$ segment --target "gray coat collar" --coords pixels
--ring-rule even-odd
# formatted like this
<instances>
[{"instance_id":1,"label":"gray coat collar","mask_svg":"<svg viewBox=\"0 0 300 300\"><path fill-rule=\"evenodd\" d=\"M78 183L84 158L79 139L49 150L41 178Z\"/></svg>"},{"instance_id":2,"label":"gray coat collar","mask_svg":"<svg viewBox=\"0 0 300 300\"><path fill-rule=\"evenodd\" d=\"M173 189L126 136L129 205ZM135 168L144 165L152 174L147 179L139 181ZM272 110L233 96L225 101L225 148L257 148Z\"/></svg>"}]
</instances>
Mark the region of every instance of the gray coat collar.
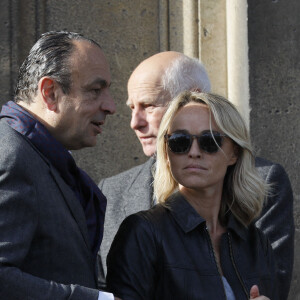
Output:
<instances>
[{"instance_id":1,"label":"gray coat collar","mask_svg":"<svg viewBox=\"0 0 300 300\"><path fill-rule=\"evenodd\" d=\"M153 182L153 178L151 170L155 160L152 156L147 162L140 166L139 174L133 174L132 179L129 183L127 188L122 195L124 207L125 214L126 216L134 213L137 211L148 209L153 206L153 198L152 200L153 190L152 184ZM137 199L140 201L134 201L131 199ZM135 206L132 206L132 203L135 203ZM149 186L151 192L149 194Z\"/></svg>"}]
</instances>

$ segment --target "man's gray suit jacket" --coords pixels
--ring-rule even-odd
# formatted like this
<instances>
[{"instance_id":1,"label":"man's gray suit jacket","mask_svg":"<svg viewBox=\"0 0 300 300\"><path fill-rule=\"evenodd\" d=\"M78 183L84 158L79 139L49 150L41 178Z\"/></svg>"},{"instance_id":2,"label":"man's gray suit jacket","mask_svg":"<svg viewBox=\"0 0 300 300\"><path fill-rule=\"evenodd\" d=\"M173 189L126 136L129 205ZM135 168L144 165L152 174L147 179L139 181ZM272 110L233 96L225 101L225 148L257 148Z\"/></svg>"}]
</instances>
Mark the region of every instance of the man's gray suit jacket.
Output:
<instances>
[{"instance_id":1,"label":"man's gray suit jacket","mask_svg":"<svg viewBox=\"0 0 300 300\"><path fill-rule=\"evenodd\" d=\"M273 163L261 158L256 158L256 167L263 178L269 183L273 184L272 196L266 199L263 211L260 217L256 222L256 226L260 228L267 236L271 242L274 252L278 267L281 299L287 299L292 275L294 251L294 232L293 209L293 195L289 179L285 171L281 165ZM129 215L139 211L148 209L153 205L152 194L153 194L152 183L153 179L151 170L155 160L151 157L147 162L117 175L109 178L104 179L100 182L99 187L107 198L107 205L104 228L104 235L100 249L100 270L102 269L99 279L101 287L105 285L103 277L106 272L106 258L114 237L122 221Z\"/></svg>"},{"instance_id":2,"label":"man's gray suit jacket","mask_svg":"<svg viewBox=\"0 0 300 300\"><path fill-rule=\"evenodd\" d=\"M94 300L98 299L97 280L95 265L95 260L90 249L86 222L83 210L77 198L48 160L34 147L28 139L11 128L5 121L1 120L0 125L0 299L15 300L39 300L54 300L68 299L76 300L89 299Z\"/></svg>"}]
</instances>

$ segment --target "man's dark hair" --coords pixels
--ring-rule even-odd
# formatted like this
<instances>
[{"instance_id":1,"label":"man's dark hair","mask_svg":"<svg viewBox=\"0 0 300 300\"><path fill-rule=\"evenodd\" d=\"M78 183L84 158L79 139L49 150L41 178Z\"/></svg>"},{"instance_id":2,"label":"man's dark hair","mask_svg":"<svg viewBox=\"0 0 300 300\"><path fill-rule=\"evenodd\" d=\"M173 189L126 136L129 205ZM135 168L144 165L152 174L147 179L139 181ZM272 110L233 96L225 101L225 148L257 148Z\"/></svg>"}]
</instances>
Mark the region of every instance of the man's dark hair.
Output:
<instances>
[{"instance_id":1,"label":"man's dark hair","mask_svg":"<svg viewBox=\"0 0 300 300\"><path fill-rule=\"evenodd\" d=\"M38 83L41 78L45 76L49 76L57 82L59 83L64 93L67 94L70 92L71 84L71 72L69 66L69 58L75 49L74 40L85 40L101 48L100 45L93 40L85 37L78 33L61 31L57 32L52 31L42 34L40 38L31 49L28 56L25 60L20 68L15 92L14 101L16 102L23 101L29 104L33 101L32 99L36 94L38 87Z\"/></svg>"}]
</instances>

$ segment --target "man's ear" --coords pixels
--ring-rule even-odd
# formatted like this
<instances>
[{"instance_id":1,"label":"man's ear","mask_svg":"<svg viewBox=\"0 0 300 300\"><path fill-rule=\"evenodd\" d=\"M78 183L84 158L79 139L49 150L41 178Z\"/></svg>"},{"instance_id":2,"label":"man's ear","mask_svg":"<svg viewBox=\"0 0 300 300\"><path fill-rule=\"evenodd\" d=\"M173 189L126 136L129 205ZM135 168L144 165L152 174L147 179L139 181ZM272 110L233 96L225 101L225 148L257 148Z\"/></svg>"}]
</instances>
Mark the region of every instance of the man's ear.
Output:
<instances>
[{"instance_id":1,"label":"man's ear","mask_svg":"<svg viewBox=\"0 0 300 300\"><path fill-rule=\"evenodd\" d=\"M50 111L56 111L58 106L57 95L58 84L52 78L48 77L42 77L39 82L39 86L38 86L43 102Z\"/></svg>"}]
</instances>

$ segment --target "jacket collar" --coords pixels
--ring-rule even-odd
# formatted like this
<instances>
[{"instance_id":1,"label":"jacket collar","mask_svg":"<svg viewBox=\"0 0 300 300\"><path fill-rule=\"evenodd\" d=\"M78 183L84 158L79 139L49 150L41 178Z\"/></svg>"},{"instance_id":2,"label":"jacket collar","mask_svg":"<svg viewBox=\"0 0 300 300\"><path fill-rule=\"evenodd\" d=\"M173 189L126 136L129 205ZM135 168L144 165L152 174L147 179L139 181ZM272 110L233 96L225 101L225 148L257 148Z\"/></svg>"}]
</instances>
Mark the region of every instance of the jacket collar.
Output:
<instances>
[{"instance_id":1,"label":"jacket collar","mask_svg":"<svg viewBox=\"0 0 300 300\"><path fill-rule=\"evenodd\" d=\"M122 193L123 201L121 202L124 206L124 210L125 216L135 213L137 211L149 209L151 207L153 191L152 185L153 179L151 171L153 165L156 160L152 157L142 165L138 166L138 172L134 168L134 173L129 175L133 178L128 182L128 186L126 190Z\"/></svg>"},{"instance_id":2,"label":"jacket collar","mask_svg":"<svg viewBox=\"0 0 300 300\"><path fill-rule=\"evenodd\" d=\"M169 198L164 205L170 212L178 224L185 233L187 233L193 230L200 225L205 226L206 222L205 219L200 216L196 211L188 202L180 192L176 192L171 196ZM232 231L244 240L246 239L247 229L230 213L227 225L228 231Z\"/></svg>"},{"instance_id":3,"label":"jacket collar","mask_svg":"<svg viewBox=\"0 0 300 300\"><path fill-rule=\"evenodd\" d=\"M183 195L178 192L175 193L166 200L165 206L170 212L178 224L182 229L185 233L187 233L193 230L198 226L201 224L205 224L205 219L202 218L196 211L188 202L184 197Z\"/></svg>"},{"instance_id":4,"label":"jacket collar","mask_svg":"<svg viewBox=\"0 0 300 300\"><path fill-rule=\"evenodd\" d=\"M231 212L230 214L227 225L228 230L233 232L238 235L241 239L246 240L247 236L248 229L235 218Z\"/></svg>"}]
</instances>

